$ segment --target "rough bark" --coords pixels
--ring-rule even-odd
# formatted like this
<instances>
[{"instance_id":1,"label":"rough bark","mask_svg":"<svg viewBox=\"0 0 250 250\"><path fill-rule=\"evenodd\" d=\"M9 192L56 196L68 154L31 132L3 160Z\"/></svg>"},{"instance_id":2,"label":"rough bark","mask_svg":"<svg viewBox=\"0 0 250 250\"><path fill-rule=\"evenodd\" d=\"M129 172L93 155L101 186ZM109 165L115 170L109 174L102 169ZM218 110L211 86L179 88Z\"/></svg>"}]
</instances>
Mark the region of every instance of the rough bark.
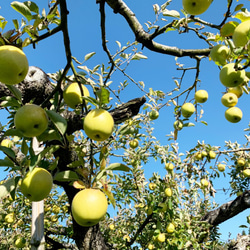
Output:
<instances>
[{"instance_id":1,"label":"rough bark","mask_svg":"<svg viewBox=\"0 0 250 250\"><path fill-rule=\"evenodd\" d=\"M247 191L246 191L242 194L238 196L235 200L225 203L216 209L207 213L202 219L204 221L208 222L211 226L216 226L225 221L235 216L240 213L246 209L250 208L250 190L249 190Z\"/></svg>"},{"instance_id":2,"label":"rough bark","mask_svg":"<svg viewBox=\"0 0 250 250\"><path fill-rule=\"evenodd\" d=\"M228 246L228 250L245 250L250 248L250 235L238 235L236 240L232 240L229 244Z\"/></svg>"}]
</instances>

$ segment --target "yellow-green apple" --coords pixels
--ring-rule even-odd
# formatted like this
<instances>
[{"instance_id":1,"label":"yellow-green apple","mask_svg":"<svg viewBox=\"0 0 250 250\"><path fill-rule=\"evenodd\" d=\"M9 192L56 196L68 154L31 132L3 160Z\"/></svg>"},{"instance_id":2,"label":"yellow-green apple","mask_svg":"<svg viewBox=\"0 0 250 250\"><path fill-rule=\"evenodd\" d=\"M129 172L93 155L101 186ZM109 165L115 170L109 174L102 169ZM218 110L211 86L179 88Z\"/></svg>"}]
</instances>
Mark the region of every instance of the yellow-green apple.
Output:
<instances>
[{"instance_id":1,"label":"yellow-green apple","mask_svg":"<svg viewBox=\"0 0 250 250\"><path fill-rule=\"evenodd\" d=\"M226 93L222 96L221 100L222 104L227 107L231 107L235 106L238 102L238 96L237 98L236 94L232 93Z\"/></svg>"},{"instance_id":2,"label":"yellow-green apple","mask_svg":"<svg viewBox=\"0 0 250 250\"><path fill-rule=\"evenodd\" d=\"M17 84L24 80L28 72L29 66L26 56L22 50L14 46L10 45L2 45L4 46L0 46L0 82L10 85Z\"/></svg>"},{"instance_id":3,"label":"yellow-green apple","mask_svg":"<svg viewBox=\"0 0 250 250\"><path fill-rule=\"evenodd\" d=\"M10 213L6 215L4 219L5 221L6 222L12 224L14 222L15 218L15 214L14 213Z\"/></svg>"},{"instance_id":4,"label":"yellow-green apple","mask_svg":"<svg viewBox=\"0 0 250 250\"><path fill-rule=\"evenodd\" d=\"M230 122L235 123L239 122L242 118L243 115L241 109L237 107L231 107L227 109L225 113L225 118Z\"/></svg>"},{"instance_id":5,"label":"yellow-green apple","mask_svg":"<svg viewBox=\"0 0 250 250\"><path fill-rule=\"evenodd\" d=\"M152 250L156 247L151 243L149 243L147 247L149 250Z\"/></svg>"},{"instance_id":6,"label":"yellow-green apple","mask_svg":"<svg viewBox=\"0 0 250 250\"><path fill-rule=\"evenodd\" d=\"M97 189L90 188L88 189L84 189L78 192L74 197L72 203L71 209L74 220L80 225L85 227L89 227L95 225L101 220L102 220L105 215L107 211L108 205L107 199L105 195L101 190Z\"/></svg>"},{"instance_id":7,"label":"yellow-green apple","mask_svg":"<svg viewBox=\"0 0 250 250\"><path fill-rule=\"evenodd\" d=\"M234 44L236 47L240 47L244 46L249 42L250 38L249 33L250 35L250 20L246 20L238 25L235 29L233 33L233 40ZM248 44L248 51L250 48L250 44Z\"/></svg>"},{"instance_id":8,"label":"yellow-green apple","mask_svg":"<svg viewBox=\"0 0 250 250\"><path fill-rule=\"evenodd\" d=\"M172 189L170 188L166 188L164 191L164 192L167 197L171 197L172 195Z\"/></svg>"},{"instance_id":9,"label":"yellow-green apple","mask_svg":"<svg viewBox=\"0 0 250 250\"><path fill-rule=\"evenodd\" d=\"M155 183L149 183L149 188L150 190L154 190L157 186Z\"/></svg>"},{"instance_id":10,"label":"yellow-green apple","mask_svg":"<svg viewBox=\"0 0 250 250\"><path fill-rule=\"evenodd\" d=\"M202 160L203 158L203 156L201 152L196 152L194 155L195 160Z\"/></svg>"},{"instance_id":11,"label":"yellow-green apple","mask_svg":"<svg viewBox=\"0 0 250 250\"><path fill-rule=\"evenodd\" d=\"M16 129L20 130L25 137L35 137L40 135L47 129L48 125L48 118L46 113L44 109L37 105L33 104L27 104L18 109L14 117L14 122Z\"/></svg>"},{"instance_id":12,"label":"yellow-green apple","mask_svg":"<svg viewBox=\"0 0 250 250\"><path fill-rule=\"evenodd\" d=\"M197 103L204 103L206 102L208 98L208 94L206 90L199 90L195 92L195 99Z\"/></svg>"},{"instance_id":13,"label":"yellow-green apple","mask_svg":"<svg viewBox=\"0 0 250 250\"><path fill-rule=\"evenodd\" d=\"M220 172L224 172L226 167L224 164L219 163L217 166L217 167Z\"/></svg>"},{"instance_id":14,"label":"yellow-green apple","mask_svg":"<svg viewBox=\"0 0 250 250\"><path fill-rule=\"evenodd\" d=\"M171 234L172 233L175 231L175 225L173 223L169 223L166 228L166 231Z\"/></svg>"},{"instance_id":15,"label":"yellow-green apple","mask_svg":"<svg viewBox=\"0 0 250 250\"><path fill-rule=\"evenodd\" d=\"M245 177L249 178L250 176L250 169L244 169L243 172L242 172Z\"/></svg>"},{"instance_id":16,"label":"yellow-green apple","mask_svg":"<svg viewBox=\"0 0 250 250\"><path fill-rule=\"evenodd\" d=\"M81 88L81 90L78 83L77 82L73 82L66 87L63 92L63 97L65 102L70 108L75 109L77 105L82 104L83 102L82 94L83 92L83 96L89 96L89 92L86 86L82 84L80 84ZM81 91L82 88L82 93Z\"/></svg>"},{"instance_id":17,"label":"yellow-green apple","mask_svg":"<svg viewBox=\"0 0 250 250\"><path fill-rule=\"evenodd\" d=\"M213 47L210 52L210 57L217 65L222 66L226 64L227 64L227 59L229 55L230 51L230 50L227 46L220 44L218 44Z\"/></svg>"},{"instance_id":18,"label":"yellow-green apple","mask_svg":"<svg viewBox=\"0 0 250 250\"><path fill-rule=\"evenodd\" d=\"M209 154L210 159L215 159L216 158L216 154L212 149L211 151L210 149Z\"/></svg>"},{"instance_id":19,"label":"yellow-green apple","mask_svg":"<svg viewBox=\"0 0 250 250\"><path fill-rule=\"evenodd\" d=\"M129 146L134 149L138 147L139 143L137 139L134 139L129 142Z\"/></svg>"},{"instance_id":20,"label":"yellow-green apple","mask_svg":"<svg viewBox=\"0 0 250 250\"><path fill-rule=\"evenodd\" d=\"M151 110L149 113L149 118L152 120L156 120L159 116L159 112L156 110Z\"/></svg>"},{"instance_id":21,"label":"yellow-green apple","mask_svg":"<svg viewBox=\"0 0 250 250\"><path fill-rule=\"evenodd\" d=\"M112 115L107 111L103 109L92 109L86 116L84 120L84 130L87 136L91 139L98 141L103 141L109 138L111 135L113 131L114 125L114 121Z\"/></svg>"},{"instance_id":22,"label":"yellow-green apple","mask_svg":"<svg viewBox=\"0 0 250 250\"><path fill-rule=\"evenodd\" d=\"M15 242L15 247L20 248L24 248L24 247L26 243L26 242L25 238L21 237L20 237L16 239Z\"/></svg>"},{"instance_id":23,"label":"yellow-green apple","mask_svg":"<svg viewBox=\"0 0 250 250\"><path fill-rule=\"evenodd\" d=\"M171 163L165 163L165 166L166 170L171 171L174 169L174 165Z\"/></svg>"},{"instance_id":24,"label":"yellow-green apple","mask_svg":"<svg viewBox=\"0 0 250 250\"><path fill-rule=\"evenodd\" d=\"M174 127L174 129L178 130L178 131L182 129L183 127L183 122L179 120L176 120L173 125Z\"/></svg>"},{"instance_id":25,"label":"yellow-green apple","mask_svg":"<svg viewBox=\"0 0 250 250\"><path fill-rule=\"evenodd\" d=\"M40 201L47 197L52 189L53 181L52 175L45 169L43 168L37 167L30 171L26 174L22 180L20 187L20 189L24 196L28 198L31 201Z\"/></svg>"},{"instance_id":26,"label":"yellow-green apple","mask_svg":"<svg viewBox=\"0 0 250 250\"><path fill-rule=\"evenodd\" d=\"M205 12L209 7L212 2L212 0L183 0L182 2L184 10L189 14L192 15L199 15Z\"/></svg>"},{"instance_id":27,"label":"yellow-green apple","mask_svg":"<svg viewBox=\"0 0 250 250\"><path fill-rule=\"evenodd\" d=\"M244 158L240 157L242 158L237 159L237 164L239 167L243 167L244 166L246 162Z\"/></svg>"},{"instance_id":28,"label":"yellow-green apple","mask_svg":"<svg viewBox=\"0 0 250 250\"><path fill-rule=\"evenodd\" d=\"M229 63L225 65L224 65L220 71L219 77L222 84L227 87L235 87L240 85L244 82L245 78L245 70L240 68L239 66L237 70L235 68L235 63Z\"/></svg>"},{"instance_id":29,"label":"yellow-green apple","mask_svg":"<svg viewBox=\"0 0 250 250\"><path fill-rule=\"evenodd\" d=\"M160 235L159 233L156 239L157 241L161 243L165 242L165 238L166 240L165 235L164 233L160 233Z\"/></svg>"},{"instance_id":30,"label":"yellow-green apple","mask_svg":"<svg viewBox=\"0 0 250 250\"><path fill-rule=\"evenodd\" d=\"M243 92L243 90L241 86L237 86L235 87L231 87L227 89L228 94L229 93L233 93L239 98L242 96Z\"/></svg>"},{"instance_id":31,"label":"yellow-green apple","mask_svg":"<svg viewBox=\"0 0 250 250\"><path fill-rule=\"evenodd\" d=\"M186 103L184 104L183 104L181 108L181 112L183 116L183 117L188 118L195 112L195 108L193 104L191 103Z\"/></svg>"},{"instance_id":32,"label":"yellow-green apple","mask_svg":"<svg viewBox=\"0 0 250 250\"><path fill-rule=\"evenodd\" d=\"M8 147L6 148L11 148L13 146L13 142L9 139L3 139L1 142L1 146Z\"/></svg>"},{"instance_id":33,"label":"yellow-green apple","mask_svg":"<svg viewBox=\"0 0 250 250\"><path fill-rule=\"evenodd\" d=\"M110 230L114 230L115 229L115 225L114 224L110 224L109 227Z\"/></svg>"},{"instance_id":34,"label":"yellow-green apple","mask_svg":"<svg viewBox=\"0 0 250 250\"><path fill-rule=\"evenodd\" d=\"M205 157L209 154L205 151L202 151L201 153L203 158L204 157Z\"/></svg>"},{"instance_id":35,"label":"yellow-green apple","mask_svg":"<svg viewBox=\"0 0 250 250\"><path fill-rule=\"evenodd\" d=\"M202 180L200 182L202 187L208 187L209 183L208 180L204 179L200 179Z\"/></svg>"}]
</instances>

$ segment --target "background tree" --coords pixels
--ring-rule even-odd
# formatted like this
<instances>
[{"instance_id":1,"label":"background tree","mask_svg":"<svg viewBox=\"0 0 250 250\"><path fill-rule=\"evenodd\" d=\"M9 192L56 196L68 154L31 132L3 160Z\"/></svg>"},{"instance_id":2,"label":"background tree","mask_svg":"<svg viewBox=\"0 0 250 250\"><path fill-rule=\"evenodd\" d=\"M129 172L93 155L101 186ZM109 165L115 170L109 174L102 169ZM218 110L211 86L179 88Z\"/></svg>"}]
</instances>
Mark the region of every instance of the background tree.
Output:
<instances>
[{"instance_id":1,"label":"background tree","mask_svg":"<svg viewBox=\"0 0 250 250\"><path fill-rule=\"evenodd\" d=\"M0 147L4 155L0 163L6 170L0 187L1 205L0 247L4 249L20 247L30 249L31 202L23 196L19 186L27 171L35 167L46 168L53 176L54 188L44 202L46 249L224 249L226 243L220 240L219 225L249 208L249 127L244 130L245 143L231 142L230 135L224 144L217 145L199 140L185 145L181 143L183 137L194 138L193 131L203 126L203 132L223 119L228 127L234 131L240 127L241 122L248 121L246 108L242 109L243 117L239 123L240 110L236 111L237 124L231 124L221 115L212 124L205 121L203 106L210 105L217 112L216 103L204 104L203 96L197 97L196 91L206 89L209 93L208 101L216 91L219 102L225 92L236 92L227 86L231 79L219 72L231 62L236 74L245 74L238 90L243 92L241 99L238 91L239 103L248 98L249 30L246 34L246 43L235 47L234 30L241 22L246 24L250 17L244 1L228 1L223 4L223 10L217 9L218 3L212 2L205 14L188 13L181 4L170 1L153 4L143 3L143 8L134 3L128 4L120 0L96 1L94 17L99 17L99 27L91 27L95 38L101 45L103 52L100 56L88 49L84 57L74 46L79 43L84 47L90 34L86 33L85 41L72 39L72 32L81 33L81 23L76 27L69 25L75 14L71 9L73 5L65 0L49 2L47 6L34 1L8 3L16 12L15 17L3 15L0 20L1 36L1 45L13 45L23 49L28 58L32 53L39 57L39 48L47 42L55 50L63 43L64 57L53 58L46 54L47 63L63 62L62 70L59 65L53 73L45 72L46 63L30 65L26 78L17 85L0 84L1 107L2 119L1 140L8 138L11 142ZM101 189L109 199L108 214L95 226L83 227L76 223L71 214L72 201L78 190L91 187ZM14 114L26 103L37 104L45 110L49 118L49 128L37 138L42 149L37 155L34 151L34 140L24 136L14 126ZM84 118L88 112L97 107L108 110L115 122L114 132L107 140L100 142L88 138L83 130ZM73 82L87 86L91 97L83 96L84 102L76 107L69 107L63 94L66 86ZM222 190L231 201L218 205L214 199L218 190L217 183L227 177L228 186ZM238 239L227 244L228 249L249 245L248 225L241 225L247 228ZM109 38L110 32L116 24L120 34L126 28L126 41L118 41L116 31L111 45ZM218 83L205 82L203 71L216 75ZM192 103L195 110L193 114L183 111L183 103ZM148 72L143 71L143 64L156 57ZM157 123L164 120L164 128L157 129ZM153 75L155 82L148 81L146 75ZM225 46L222 55L216 45ZM185 39L191 39L193 43L187 43ZM95 57L98 65L92 63ZM167 133L167 140L162 139ZM150 20L144 20L146 15Z\"/></svg>"}]
</instances>

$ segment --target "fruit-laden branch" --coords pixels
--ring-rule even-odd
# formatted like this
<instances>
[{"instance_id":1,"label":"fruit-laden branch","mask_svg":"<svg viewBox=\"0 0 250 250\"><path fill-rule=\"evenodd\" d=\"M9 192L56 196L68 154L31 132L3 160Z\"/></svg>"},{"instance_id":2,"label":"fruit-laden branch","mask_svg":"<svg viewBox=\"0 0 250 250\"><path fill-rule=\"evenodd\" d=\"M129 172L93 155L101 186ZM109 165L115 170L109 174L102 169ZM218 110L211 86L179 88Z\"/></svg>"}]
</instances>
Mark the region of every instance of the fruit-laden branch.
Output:
<instances>
[{"instance_id":1,"label":"fruit-laden branch","mask_svg":"<svg viewBox=\"0 0 250 250\"><path fill-rule=\"evenodd\" d=\"M154 35L154 33L152 34L147 33L143 28L143 27L136 17L135 13L133 13L131 9L121 0L106 0L109 6L113 9L114 13L118 13L124 17L129 25L134 34L137 41L150 50L153 51L164 54L166 54L179 57L189 56L189 57L205 55L206 56L209 54L210 50L209 48L205 49L182 49L175 47L169 46L162 44L153 41Z\"/></svg>"},{"instance_id":2,"label":"fruit-laden branch","mask_svg":"<svg viewBox=\"0 0 250 250\"><path fill-rule=\"evenodd\" d=\"M207 213L202 219L204 221L208 222L211 226L216 226L225 221L235 216L240 213L246 209L250 208L250 190L246 191L242 194L238 196L235 200L228 202L222 205L216 209Z\"/></svg>"}]
</instances>

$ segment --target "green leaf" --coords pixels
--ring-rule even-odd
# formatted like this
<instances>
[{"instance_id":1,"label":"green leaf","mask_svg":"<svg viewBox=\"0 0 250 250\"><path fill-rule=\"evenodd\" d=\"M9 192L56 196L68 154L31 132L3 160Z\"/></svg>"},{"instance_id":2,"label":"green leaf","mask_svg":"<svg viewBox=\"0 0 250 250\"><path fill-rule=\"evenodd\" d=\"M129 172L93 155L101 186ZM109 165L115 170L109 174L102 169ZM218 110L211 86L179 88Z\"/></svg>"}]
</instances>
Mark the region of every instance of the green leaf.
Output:
<instances>
[{"instance_id":1,"label":"green leaf","mask_svg":"<svg viewBox=\"0 0 250 250\"><path fill-rule=\"evenodd\" d=\"M115 209L116 205L116 202L112 192L108 190L102 189L102 190L108 197L114 209Z\"/></svg>"},{"instance_id":2,"label":"green leaf","mask_svg":"<svg viewBox=\"0 0 250 250\"><path fill-rule=\"evenodd\" d=\"M62 141L62 139L58 131L53 129L48 129L50 130L47 130L41 134L41 135L37 137L38 141L40 141L41 143L41 141L45 142L46 141L50 141L55 140Z\"/></svg>"},{"instance_id":3,"label":"green leaf","mask_svg":"<svg viewBox=\"0 0 250 250\"><path fill-rule=\"evenodd\" d=\"M57 181L66 182L70 182L76 180L80 179L79 178L77 174L76 173L76 172L69 170L64 171L59 172L54 176L54 180Z\"/></svg>"},{"instance_id":4,"label":"green leaf","mask_svg":"<svg viewBox=\"0 0 250 250\"><path fill-rule=\"evenodd\" d=\"M109 90L105 89L107 88L101 87L100 89L96 91L96 93L98 97L100 100L101 104L108 104L109 102L109 98L110 94Z\"/></svg>"},{"instance_id":5,"label":"green leaf","mask_svg":"<svg viewBox=\"0 0 250 250\"><path fill-rule=\"evenodd\" d=\"M143 59L147 59L148 57L140 53L136 53L132 58L132 60L138 60Z\"/></svg>"},{"instance_id":6,"label":"green leaf","mask_svg":"<svg viewBox=\"0 0 250 250\"><path fill-rule=\"evenodd\" d=\"M15 10L21 14L29 21L32 19L32 15L30 10L24 3L16 1L14 1L11 3L11 7Z\"/></svg>"},{"instance_id":7,"label":"green leaf","mask_svg":"<svg viewBox=\"0 0 250 250\"><path fill-rule=\"evenodd\" d=\"M2 97L1 100L2 100L1 105L3 107L20 107L21 105L19 101L15 98L11 96L4 96L6 97Z\"/></svg>"},{"instance_id":8,"label":"green leaf","mask_svg":"<svg viewBox=\"0 0 250 250\"><path fill-rule=\"evenodd\" d=\"M116 170L128 172L130 171L130 168L124 164L120 163L113 163L109 165L105 170L112 170L112 171Z\"/></svg>"},{"instance_id":9,"label":"green leaf","mask_svg":"<svg viewBox=\"0 0 250 250\"><path fill-rule=\"evenodd\" d=\"M0 186L0 198L2 198L8 195L11 191L15 189L15 177L14 177L12 178L11 178L6 181L2 184Z\"/></svg>"},{"instance_id":10,"label":"green leaf","mask_svg":"<svg viewBox=\"0 0 250 250\"><path fill-rule=\"evenodd\" d=\"M90 58L96 54L96 52L92 52L87 54L86 54L84 58L84 61L86 61L90 59Z\"/></svg>"},{"instance_id":11,"label":"green leaf","mask_svg":"<svg viewBox=\"0 0 250 250\"><path fill-rule=\"evenodd\" d=\"M180 13L178 11L174 10L168 10L166 9L162 12L163 16L168 16L178 18L180 18Z\"/></svg>"},{"instance_id":12,"label":"green leaf","mask_svg":"<svg viewBox=\"0 0 250 250\"><path fill-rule=\"evenodd\" d=\"M25 155L27 155L29 148L25 140L22 140L21 148L21 152Z\"/></svg>"},{"instance_id":13,"label":"green leaf","mask_svg":"<svg viewBox=\"0 0 250 250\"><path fill-rule=\"evenodd\" d=\"M232 36L235 28L236 28L239 23L235 21L231 21L223 25L221 29L220 30L220 34L223 38L224 37Z\"/></svg>"},{"instance_id":14,"label":"green leaf","mask_svg":"<svg viewBox=\"0 0 250 250\"><path fill-rule=\"evenodd\" d=\"M39 14L39 8L35 2L29 1L27 1L23 3L29 8L29 10L37 14Z\"/></svg>"},{"instance_id":15,"label":"green leaf","mask_svg":"<svg viewBox=\"0 0 250 250\"><path fill-rule=\"evenodd\" d=\"M62 135L66 132L67 126L67 122L65 118L64 118L59 114L54 111L50 110L46 110L47 113L49 117L58 130Z\"/></svg>"},{"instance_id":16,"label":"green leaf","mask_svg":"<svg viewBox=\"0 0 250 250\"><path fill-rule=\"evenodd\" d=\"M23 137L23 136L22 132L16 129L9 129L3 134L6 136L14 136Z\"/></svg>"},{"instance_id":17,"label":"green leaf","mask_svg":"<svg viewBox=\"0 0 250 250\"><path fill-rule=\"evenodd\" d=\"M0 166L3 167L14 167L14 163L7 157L3 159L0 159Z\"/></svg>"},{"instance_id":18,"label":"green leaf","mask_svg":"<svg viewBox=\"0 0 250 250\"><path fill-rule=\"evenodd\" d=\"M2 146L0 146L0 150L3 152L9 157L13 159L15 159L15 153L12 149Z\"/></svg>"}]
</instances>

